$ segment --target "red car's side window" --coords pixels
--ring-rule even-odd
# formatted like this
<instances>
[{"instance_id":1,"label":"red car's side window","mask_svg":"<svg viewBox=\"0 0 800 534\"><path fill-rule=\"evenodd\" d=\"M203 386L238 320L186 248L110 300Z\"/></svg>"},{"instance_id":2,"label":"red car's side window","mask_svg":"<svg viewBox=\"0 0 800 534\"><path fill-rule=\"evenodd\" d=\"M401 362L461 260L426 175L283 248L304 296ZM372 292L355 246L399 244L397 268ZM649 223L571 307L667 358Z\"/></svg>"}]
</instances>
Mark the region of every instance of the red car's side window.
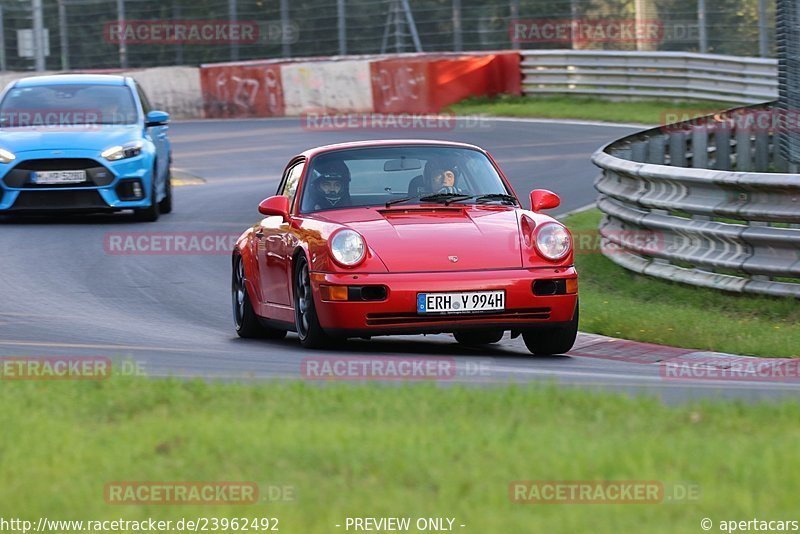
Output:
<instances>
[{"instance_id":1,"label":"red car's side window","mask_svg":"<svg viewBox=\"0 0 800 534\"><path fill-rule=\"evenodd\" d=\"M289 168L286 173L283 187L279 194L286 196L289 198L290 209L293 208L294 202L296 196L297 190L304 166L304 162L302 161Z\"/></svg>"}]
</instances>

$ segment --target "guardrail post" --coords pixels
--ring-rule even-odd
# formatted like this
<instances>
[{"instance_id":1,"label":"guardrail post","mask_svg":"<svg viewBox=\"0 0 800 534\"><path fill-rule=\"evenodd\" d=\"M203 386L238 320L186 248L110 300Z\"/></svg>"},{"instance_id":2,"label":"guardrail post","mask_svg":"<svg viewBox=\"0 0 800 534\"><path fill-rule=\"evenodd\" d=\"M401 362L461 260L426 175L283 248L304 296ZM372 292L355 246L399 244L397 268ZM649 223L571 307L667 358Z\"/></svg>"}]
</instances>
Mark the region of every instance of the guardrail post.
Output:
<instances>
[{"instance_id":1,"label":"guardrail post","mask_svg":"<svg viewBox=\"0 0 800 534\"><path fill-rule=\"evenodd\" d=\"M715 133L715 141L716 151L714 168L718 170L731 170L731 135L730 128L724 124L720 124Z\"/></svg>"},{"instance_id":2,"label":"guardrail post","mask_svg":"<svg viewBox=\"0 0 800 534\"><path fill-rule=\"evenodd\" d=\"M751 279L755 281L759 281L766 282L771 280L771 277L766 275L751 275ZM752 227L767 227L770 225L766 222L760 221L748 221L748 225Z\"/></svg>"},{"instance_id":3,"label":"guardrail post","mask_svg":"<svg viewBox=\"0 0 800 534\"><path fill-rule=\"evenodd\" d=\"M692 165L693 168L707 168L708 162L708 134L706 126L692 126L691 137Z\"/></svg>"},{"instance_id":4,"label":"guardrail post","mask_svg":"<svg viewBox=\"0 0 800 534\"><path fill-rule=\"evenodd\" d=\"M686 140L686 136L685 132L681 131L679 132L672 132L669 136L669 163L671 166L682 167L687 167L686 147L687 149Z\"/></svg>"},{"instance_id":5,"label":"guardrail post","mask_svg":"<svg viewBox=\"0 0 800 534\"><path fill-rule=\"evenodd\" d=\"M631 148L631 161L639 162L644 163L647 158L647 141L640 141L632 143Z\"/></svg>"},{"instance_id":6,"label":"guardrail post","mask_svg":"<svg viewBox=\"0 0 800 534\"><path fill-rule=\"evenodd\" d=\"M760 128L756 131L755 138L755 172L766 172L769 167L769 136L768 132Z\"/></svg>"},{"instance_id":7,"label":"guardrail post","mask_svg":"<svg viewBox=\"0 0 800 534\"><path fill-rule=\"evenodd\" d=\"M663 165L665 161L665 154L666 136L661 135L650 137L648 143L647 163Z\"/></svg>"},{"instance_id":8,"label":"guardrail post","mask_svg":"<svg viewBox=\"0 0 800 534\"><path fill-rule=\"evenodd\" d=\"M736 164L736 170L739 172L748 172L752 170L752 158L751 135L751 129L744 127L738 127L735 135L736 143L736 156L735 160Z\"/></svg>"}]
</instances>

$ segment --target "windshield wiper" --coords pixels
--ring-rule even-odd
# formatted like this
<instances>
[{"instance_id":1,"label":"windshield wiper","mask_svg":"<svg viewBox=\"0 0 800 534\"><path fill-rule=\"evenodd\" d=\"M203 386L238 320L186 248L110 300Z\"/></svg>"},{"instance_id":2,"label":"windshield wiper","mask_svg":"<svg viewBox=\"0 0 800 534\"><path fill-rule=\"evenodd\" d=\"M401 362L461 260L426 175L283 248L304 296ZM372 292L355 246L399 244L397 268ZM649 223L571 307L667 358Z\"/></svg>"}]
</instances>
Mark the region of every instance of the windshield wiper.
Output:
<instances>
[{"instance_id":1,"label":"windshield wiper","mask_svg":"<svg viewBox=\"0 0 800 534\"><path fill-rule=\"evenodd\" d=\"M387 201L385 205L388 209L392 205L414 200L419 200L425 202L441 202L447 205L454 201L467 199L472 197L470 195L466 195L455 193L438 193L434 194L431 194L419 196L415 196L399 199Z\"/></svg>"},{"instance_id":2,"label":"windshield wiper","mask_svg":"<svg viewBox=\"0 0 800 534\"><path fill-rule=\"evenodd\" d=\"M451 202L474 199L476 203L484 203L494 201L498 201L517 204L517 199L513 195L505 194L484 194L482 195L462 195L461 198L454 199L449 202Z\"/></svg>"}]
</instances>

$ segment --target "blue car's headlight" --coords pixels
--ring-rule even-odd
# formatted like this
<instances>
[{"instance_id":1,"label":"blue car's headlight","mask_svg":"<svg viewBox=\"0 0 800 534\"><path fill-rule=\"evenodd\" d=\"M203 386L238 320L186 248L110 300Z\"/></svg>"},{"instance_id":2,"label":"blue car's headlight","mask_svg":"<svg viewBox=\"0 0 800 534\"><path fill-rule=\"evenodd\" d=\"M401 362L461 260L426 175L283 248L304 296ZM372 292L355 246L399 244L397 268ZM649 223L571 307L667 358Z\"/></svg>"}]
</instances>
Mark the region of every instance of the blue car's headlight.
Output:
<instances>
[{"instance_id":1,"label":"blue car's headlight","mask_svg":"<svg viewBox=\"0 0 800 534\"><path fill-rule=\"evenodd\" d=\"M142 141L135 141L119 146L114 146L104 150L101 154L102 157L110 161L115 161L134 157L140 154L144 145Z\"/></svg>"},{"instance_id":2,"label":"blue car's headlight","mask_svg":"<svg viewBox=\"0 0 800 534\"><path fill-rule=\"evenodd\" d=\"M16 159L16 156L12 153L4 149L0 148L0 163L6 164Z\"/></svg>"}]
</instances>

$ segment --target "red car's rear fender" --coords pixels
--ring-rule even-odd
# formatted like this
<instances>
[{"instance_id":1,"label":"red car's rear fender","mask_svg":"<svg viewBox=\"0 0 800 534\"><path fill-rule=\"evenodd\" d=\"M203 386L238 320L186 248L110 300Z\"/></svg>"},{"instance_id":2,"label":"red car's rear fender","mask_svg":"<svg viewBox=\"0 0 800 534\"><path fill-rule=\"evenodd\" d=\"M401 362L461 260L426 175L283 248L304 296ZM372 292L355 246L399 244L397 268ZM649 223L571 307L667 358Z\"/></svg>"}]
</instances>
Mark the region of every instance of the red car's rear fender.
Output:
<instances>
[{"instance_id":1,"label":"red car's rear fender","mask_svg":"<svg viewBox=\"0 0 800 534\"><path fill-rule=\"evenodd\" d=\"M262 302L260 286L257 282L259 278L259 271L254 239L253 238L253 228L249 228L237 240L234 253L241 255L245 273L245 285L249 295L252 304L256 310L258 303Z\"/></svg>"}]
</instances>

